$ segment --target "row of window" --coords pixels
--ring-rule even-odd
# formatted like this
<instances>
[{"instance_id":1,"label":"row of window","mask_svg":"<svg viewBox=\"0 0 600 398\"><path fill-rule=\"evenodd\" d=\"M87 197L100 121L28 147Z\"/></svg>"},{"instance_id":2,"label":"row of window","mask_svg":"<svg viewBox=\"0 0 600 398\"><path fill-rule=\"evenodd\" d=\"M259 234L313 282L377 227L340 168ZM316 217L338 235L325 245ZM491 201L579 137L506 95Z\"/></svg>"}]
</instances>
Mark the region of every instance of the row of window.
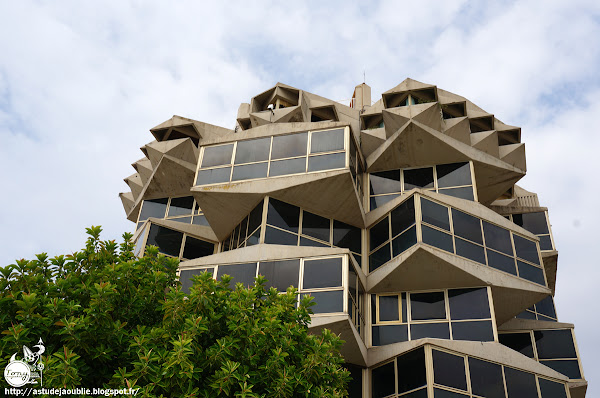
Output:
<instances>
[{"instance_id":1,"label":"row of window","mask_svg":"<svg viewBox=\"0 0 600 398\"><path fill-rule=\"evenodd\" d=\"M160 253L184 260L189 260L214 254L216 249L216 244L192 237L185 233L154 224L148 223L138 237L134 253L137 255L143 255L142 249L149 245L157 246Z\"/></svg>"},{"instance_id":2,"label":"row of window","mask_svg":"<svg viewBox=\"0 0 600 398\"><path fill-rule=\"evenodd\" d=\"M196 179L196 185L205 185L302 173L336 169L346 167L346 136L349 132L348 128L339 128L332 130L313 131L261 138L203 147Z\"/></svg>"},{"instance_id":3,"label":"row of window","mask_svg":"<svg viewBox=\"0 0 600 398\"><path fill-rule=\"evenodd\" d=\"M221 280L224 275L230 275L232 279L229 284L232 288L238 283L248 286L253 285L256 277L261 274L267 279L266 288L272 287L283 293L291 286L297 289L300 297L310 294L314 299L315 305L311 308L315 314L328 313L354 313L357 319L357 325L364 324L362 313L362 304L364 293L364 289L356 276L356 272L351 264L349 272L347 256L330 256L316 258L302 258L283 260L253 262L238 264L216 265L193 269L184 269L180 271L180 279L183 291L188 292L191 285L190 278L202 272L210 272L217 280Z\"/></svg>"},{"instance_id":4,"label":"row of window","mask_svg":"<svg viewBox=\"0 0 600 398\"><path fill-rule=\"evenodd\" d=\"M537 243L509 230L445 205L440 204L416 194L409 198L395 208L379 222L369 229L369 273L373 271L408 249L419 241L457 255L520 277L541 285L546 286L545 276ZM415 200L419 201L421 214L420 237L418 237L415 213Z\"/></svg>"},{"instance_id":5,"label":"row of window","mask_svg":"<svg viewBox=\"0 0 600 398\"><path fill-rule=\"evenodd\" d=\"M513 349L567 376L572 379L582 379L580 366L574 340L572 329L555 329L553 330L535 330L515 332L506 332L499 334L499 339L500 343Z\"/></svg>"},{"instance_id":6,"label":"row of window","mask_svg":"<svg viewBox=\"0 0 600 398\"><path fill-rule=\"evenodd\" d=\"M222 242L222 251L226 251L233 250L238 248L247 247L258 244L260 242L261 228L263 221L263 209L264 203L262 200L234 229L230 235Z\"/></svg>"},{"instance_id":7,"label":"row of window","mask_svg":"<svg viewBox=\"0 0 600 398\"><path fill-rule=\"evenodd\" d=\"M407 169L398 169L373 173L369 173L369 194L370 210L374 210L405 192L415 188L423 188L443 194L473 201L476 197L472 175L470 162L464 162L430 167Z\"/></svg>"},{"instance_id":8,"label":"row of window","mask_svg":"<svg viewBox=\"0 0 600 398\"><path fill-rule=\"evenodd\" d=\"M433 390L435 398L487 397L485 398L532 398L536 397L547 398L567 398L567 386L563 383L510 367L468 356L435 349L431 349ZM418 348L395 358L391 361L371 370L371 385L373 398L395 397L427 398L427 353L425 348Z\"/></svg>"},{"instance_id":9,"label":"row of window","mask_svg":"<svg viewBox=\"0 0 600 398\"><path fill-rule=\"evenodd\" d=\"M188 224L201 225L207 226L209 225L200 208L192 196L187 196L183 197L173 197L153 199L143 200L137 223L137 230L150 217L162 219L170 219Z\"/></svg>"},{"instance_id":10,"label":"row of window","mask_svg":"<svg viewBox=\"0 0 600 398\"><path fill-rule=\"evenodd\" d=\"M372 346L377 346L429 337L447 339L481 341L495 341L495 335L494 326L487 287L481 288L456 289L428 292L405 292L394 294L387 294L371 295Z\"/></svg>"}]
</instances>

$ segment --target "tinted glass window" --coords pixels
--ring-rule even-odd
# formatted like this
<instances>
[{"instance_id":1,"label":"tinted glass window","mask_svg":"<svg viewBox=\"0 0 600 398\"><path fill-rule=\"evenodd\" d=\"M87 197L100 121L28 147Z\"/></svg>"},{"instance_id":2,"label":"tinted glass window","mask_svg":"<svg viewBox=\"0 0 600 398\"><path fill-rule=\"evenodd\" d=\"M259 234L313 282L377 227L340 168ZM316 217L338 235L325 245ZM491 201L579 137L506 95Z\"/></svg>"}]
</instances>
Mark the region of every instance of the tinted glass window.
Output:
<instances>
[{"instance_id":1,"label":"tinted glass window","mask_svg":"<svg viewBox=\"0 0 600 398\"><path fill-rule=\"evenodd\" d=\"M164 218L167 206L168 198L162 198L158 199L144 200L143 203L139 221L146 221L149 217L160 218Z\"/></svg>"},{"instance_id":2,"label":"tinted glass window","mask_svg":"<svg viewBox=\"0 0 600 398\"><path fill-rule=\"evenodd\" d=\"M392 195L379 196L371 197L370 200L370 210L373 210L384 205L386 203L390 201L399 196L399 195L392 194Z\"/></svg>"},{"instance_id":3,"label":"tinted glass window","mask_svg":"<svg viewBox=\"0 0 600 398\"><path fill-rule=\"evenodd\" d=\"M178 218L172 219L172 221L179 222L187 224L191 223L192 217L180 217Z\"/></svg>"},{"instance_id":4,"label":"tinted glass window","mask_svg":"<svg viewBox=\"0 0 600 398\"><path fill-rule=\"evenodd\" d=\"M189 196L188 197L172 198L169 206L168 215L170 217L184 215L189 215L192 213L192 209L194 201L194 197Z\"/></svg>"},{"instance_id":5,"label":"tinted glass window","mask_svg":"<svg viewBox=\"0 0 600 398\"><path fill-rule=\"evenodd\" d=\"M552 240L551 239L549 235L544 235L546 236L540 236L540 250L553 250Z\"/></svg>"},{"instance_id":6,"label":"tinted glass window","mask_svg":"<svg viewBox=\"0 0 600 398\"><path fill-rule=\"evenodd\" d=\"M393 239L392 243L393 257L397 256L414 245L417 241L416 232L416 227L413 227L406 231L400 235Z\"/></svg>"},{"instance_id":7,"label":"tinted glass window","mask_svg":"<svg viewBox=\"0 0 600 398\"><path fill-rule=\"evenodd\" d=\"M452 289L448 291L451 320L469 319L488 318L491 317L488 299L487 288L477 288L473 289Z\"/></svg>"},{"instance_id":8,"label":"tinted glass window","mask_svg":"<svg viewBox=\"0 0 600 398\"><path fill-rule=\"evenodd\" d=\"M474 242L481 244L483 244L481 228L480 221L478 218L474 217L462 212L452 208L452 216L453 220L454 234L461 237Z\"/></svg>"},{"instance_id":9,"label":"tinted glass window","mask_svg":"<svg viewBox=\"0 0 600 398\"><path fill-rule=\"evenodd\" d=\"M423 221L432 225L439 227L448 231L450 231L450 228L448 212L448 208L446 207L422 198L421 200L422 216Z\"/></svg>"},{"instance_id":10,"label":"tinted glass window","mask_svg":"<svg viewBox=\"0 0 600 398\"><path fill-rule=\"evenodd\" d=\"M391 211L392 236L396 236L407 228L415 223L414 198L411 197L397 207Z\"/></svg>"},{"instance_id":11,"label":"tinted glass window","mask_svg":"<svg viewBox=\"0 0 600 398\"><path fill-rule=\"evenodd\" d=\"M542 398L567 398L565 386L563 384L552 381L546 379L538 378L539 385Z\"/></svg>"},{"instance_id":12,"label":"tinted glass window","mask_svg":"<svg viewBox=\"0 0 600 398\"><path fill-rule=\"evenodd\" d=\"M536 264L540 264L537 246L534 242L516 235L513 235L516 253L518 257L533 263Z\"/></svg>"},{"instance_id":13,"label":"tinted glass window","mask_svg":"<svg viewBox=\"0 0 600 398\"><path fill-rule=\"evenodd\" d=\"M396 321L400 320L399 307L399 299L397 295L391 296L379 296L379 320L383 322L388 321Z\"/></svg>"},{"instance_id":14,"label":"tinted glass window","mask_svg":"<svg viewBox=\"0 0 600 398\"><path fill-rule=\"evenodd\" d=\"M153 224L150 228L147 240L146 245L153 245L158 247L160 252L169 255L177 257L179 256L183 236L183 232L176 231Z\"/></svg>"},{"instance_id":15,"label":"tinted glass window","mask_svg":"<svg viewBox=\"0 0 600 398\"><path fill-rule=\"evenodd\" d=\"M370 174L370 194L373 195L401 192L400 170L392 170L390 171L378 172Z\"/></svg>"},{"instance_id":16,"label":"tinted glass window","mask_svg":"<svg viewBox=\"0 0 600 398\"><path fill-rule=\"evenodd\" d=\"M499 365L469 357L468 359L471 383L471 387L474 394L488 398L505 398L504 386L501 366Z\"/></svg>"},{"instance_id":17,"label":"tinted glass window","mask_svg":"<svg viewBox=\"0 0 600 398\"><path fill-rule=\"evenodd\" d=\"M493 327L491 321L470 321L468 322L452 322L452 336L454 340L484 341L494 341L494 336Z\"/></svg>"},{"instance_id":18,"label":"tinted glass window","mask_svg":"<svg viewBox=\"0 0 600 398\"><path fill-rule=\"evenodd\" d=\"M456 254L458 255L480 263L482 264L486 264L485 251L483 247L472 243L468 241L455 237Z\"/></svg>"},{"instance_id":19,"label":"tinted glass window","mask_svg":"<svg viewBox=\"0 0 600 398\"><path fill-rule=\"evenodd\" d=\"M185 242L183 254L182 258L189 259L194 259L214 254L214 244L209 242L193 238L194 237L187 236Z\"/></svg>"},{"instance_id":20,"label":"tinted glass window","mask_svg":"<svg viewBox=\"0 0 600 398\"><path fill-rule=\"evenodd\" d=\"M284 160L278 161L271 161L269 175L271 176L290 175L288 174L304 173L306 170L306 158L297 158L295 159Z\"/></svg>"},{"instance_id":21,"label":"tinted glass window","mask_svg":"<svg viewBox=\"0 0 600 398\"><path fill-rule=\"evenodd\" d=\"M432 349L434 373L434 383L467 391L467 385L464 358L462 356L458 356Z\"/></svg>"},{"instance_id":22,"label":"tinted glass window","mask_svg":"<svg viewBox=\"0 0 600 398\"><path fill-rule=\"evenodd\" d=\"M537 312L550 317L552 318L556 318L556 315L555 308L552 296L548 296L542 300L535 305Z\"/></svg>"},{"instance_id":23,"label":"tinted glass window","mask_svg":"<svg viewBox=\"0 0 600 398\"><path fill-rule=\"evenodd\" d=\"M302 234L306 235L328 242L330 241L330 220L326 218L322 217L306 211L303 212L302 230Z\"/></svg>"},{"instance_id":24,"label":"tinted glass window","mask_svg":"<svg viewBox=\"0 0 600 398\"><path fill-rule=\"evenodd\" d=\"M543 269L528 264L521 261L517 261L518 268L520 277L531 281L538 284L545 286L546 285L544 277Z\"/></svg>"},{"instance_id":25,"label":"tinted glass window","mask_svg":"<svg viewBox=\"0 0 600 398\"><path fill-rule=\"evenodd\" d=\"M373 346L378 346L408 341L408 325L404 324L405 325L392 325L372 326L372 342Z\"/></svg>"},{"instance_id":26,"label":"tinted glass window","mask_svg":"<svg viewBox=\"0 0 600 398\"><path fill-rule=\"evenodd\" d=\"M187 294L192 286L193 284L191 278L198 275L203 272L208 272L212 274L213 272L213 268L209 268L208 269L204 269L182 270L180 273L180 280L182 287L182 291Z\"/></svg>"},{"instance_id":27,"label":"tinted glass window","mask_svg":"<svg viewBox=\"0 0 600 398\"><path fill-rule=\"evenodd\" d=\"M411 309L411 314L412 320L444 319L446 318L445 304L443 292L431 292L427 293L410 293Z\"/></svg>"},{"instance_id":28,"label":"tinted glass window","mask_svg":"<svg viewBox=\"0 0 600 398\"><path fill-rule=\"evenodd\" d=\"M247 165L235 166L233 172L232 181L237 181L249 179L260 178L265 178L267 175L268 165L267 161L263 163L251 164Z\"/></svg>"},{"instance_id":29,"label":"tinted glass window","mask_svg":"<svg viewBox=\"0 0 600 398\"><path fill-rule=\"evenodd\" d=\"M362 398L362 385L363 387L362 378L362 368L355 365L349 364L348 363L343 366L350 371L351 380L348 384L348 398Z\"/></svg>"},{"instance_id":30,"label":"tinted glass window","mask_svg":"<svg viewBox=\"0 0 600 398\"><path fill-rule=\"evenodd\" d=\"M279 291L285 291L290 286L298 288L300 262L298 258L293 260L289 260L269 262L261 262L259 265L259 274L263 275L268 280L265 284L266 288L274 287Z\"/></svg>"},{"instance_id":31,"label":"tinted glass window","mask_svg":"<svg viewBox=\"0 0 600 398\"><path fill-rule=\"evenodd\" d=\"M580 379L581 377L578 362L577 360L553 360L549 361L541 360L540 363L553 369L567 376L571 379Z\"/></svg>"},{"instance_id":32,"label":"tinted glass window","mask_svg":"<svg viewBox=\"0 0 600 398\"><path fill-rule=\"evenodd\" d=\"M262 199L257 206L252 210L249 216L248 227L248 233L252 233L254 231L259 227L262 222L262 216L263 204Z\"/></svg>"},{"instance_id":33,"label":"tinted glass window","mask_svg":"<svg viewBox=\"0 0 600 398\"><path fill-rule=\"evenodd\" d=\"M271 159L277 159L300 156L305 156L307 149L307 141L308 133L300 133L296 134L277 136L273 137L273 146Z\"/></svg>"},{"instance_id":34,"label":"tinted glass window","mask_svg":"<svg viewBox=\"0 0 600 398\"><path fill-rule=\"evenodd\" d=\"M218 271L217 280L221 280L224 274L230 275L233 278L229 284L231 288L235 287L236 283L241 283L247 287L254 285L256 275L256 271L257 263L247 263L245 264L225 265L219 266Z\"/></svg>"},{"instance_id":35,"label":"tinted glass window","mask_svg":"<svg viewBox=\"0 0 600 398\"><path fill-rule=\"evenodd\" d=\"M499 342L504 345L518 352L531 358L535 357L534 356L530 333L526 332L522 333L515 333L499 334Z\"/></svg>"},{"instance_id":36,"label":"tinted glass window","mask_svg":"<svg viewBox=\"0 0 600 398\"><path fill-rule=\"evenodd\" d=\"M208 147L204 147L204 152L201 167L209 167L221 165L231 164L231 161L233 149L233 144L229 144L225 145Z\"/></svg>"},{"instance_id":37,"label":"tinted glass window","mask_svg":"<svg viewBox=\"0 0 600 398\"><path fill-rule=\"evenodd\" d=\"M231 167L224 167L226 168L221 168L206 170L199 170L196 181L196 185L205 185L218 183L229 182L230 180Z\"/></svg>"},{"instance_id":38,"label":"tinted glass window","mask_svg":"<svg viewBox=\"0 0 600 398\"><path fill-rule=\"evenodd\" d=\"M298 233L300 210L298 207L280 201L270 197L269 201L267 219L267 223L293 232Z\"/></svg>"},{"instance_id":39,"label":"tinted glass window","mask_svg":"<svg viewBox=\"0 0 600 398\"><path fill-rule=\"evenodd\" d=\"M235 164L255 162L268 160L269 156L270 144L271 139L270 138L264 138L245 141L238 141L235 158Z\"/></svg>"},{"instance_id":40,"label":"tinted glass window","mask_svg":"<svg viewBox=\"0 0 600 398\"><path fill-rule=\"evenodd\" d=\"M402 393L426 385L426 379L425 356L424 349L420 348L409 352L397 358L398 374L398 393Z\"/></svg>"},{"instance_id":41,"label":"tinted glass window","mask_svg":"<svg viewBox=\"0 0 600 398\"><path fill-rule=\"evenodd\" d=\"M537 397L537 387L534 375L511 368L505 367L504 371L505 371L506 386L509 398L528 398Z\"/></svg>"},{"instance_id":42,"label":"tinted glass window","mask_svg":"<svg viewBox=\"0 0 600 398\"><path fill-rule=\"evenodd\" d=\"M361 244L361 229L352 226L335 220L333 222L334 231L333 229L333 245L338 247L347 248L354 252L360 253L362 245Z\"/></svg>"},{"instance_id":43,"label":"tinted glass window","mask_svg":"<svg viewBox=\"0 0 600 398\"><path fill-rule=\"evenodd\" d=\"M373 369L372 372L372 394L373 398L381 398L395 393L395 370L394 361L384 365Z\"/></svg>"},{"instance_id":44,"label":"tinted glass window","mask_svg":"<svg viewBox=\"0 0 600 398\"><path fill-rule=\"evenodd\" d=\"M449 252L452 253L454 252L452 236L448 234L432 228L422 225L422 234L423 242Z\"/></svg>"},{"instance_id":45,"label":"tinted glass window","mask_svg":"<svg viewBox=\"0 0 600 398\"><path fill-rule=\"evenodd\" d=\"M304 270L303 287L304 289L342 286L342 258L328 258L330 259L306 260L304 263Z\"/></svg>"},{"instance_id":46,"label":"tinted glass window","mask_svg":"<svg viewBox=\"0 0 600 398\"><path fill-rule=\"evenodd\" d=\"M457 163L453 164L441 165L436 166L438 185L439 188L458 186L467 185L471 185L471 176L469 163Z\"/></svg>"},{"instance_id":47,"label":"tinted glass window","mask_svg":"<svg viewBox=\"0 0 600 398\"><path fill-rule=\"evenodd\" d=\"M450 339L449 327L448 323L425 323L421 324L410 324L411 336L411 340L413 340L430 337L431 338Z\"/></svg>"},{"instance_id":48,"label":"tinted glass window","mask_svg":"<svg viewBox=\"0 0 600 398\"><path fill-rule=\"evenodd\" d=\"M444 390L438 388L434 388L434 398L464 398L468 397L468 395L460 394L452 391Z\"/></svg>"},{"instance_id":49,"label":"tinted glass window","mask_svg":"<svg viewBox=\"0 0 600 398\"><path fill-rule=\"evenodd\" d=\"M331 247L327 244L311 239L301 236L300 239L300 246L322 247Z\"/></svg>"},{"instance_id":50,"label":"tinted glass window","mask_svg":"<svg viewBox=\"0 0 600 398\"><path fill-rule=\"evenodd\" d=\"M404 190L406 191L415 188L434 188L433 168L422 168L418 169L404 170Z\"/></svg>"},{"instance_id":51,"label":"tinted glass window","mask_svg":"<svg viewBox=\"0 0 600 398\"><path fill-rule=\"evenodd\" d=\"M461 187L459 188L450 188L438 189L438 193L458 198L472 201L474 200L473 187Z\"/></svg>"},{"instance_id":52,"label":"tinted glass window","mask_svg":"<svg viewBox=\"0 0 600 398\"><path fill-rule=\"evenodd\" d=\"M277 229L271 227L267 227L265 233L265 243L269 244L290 245L298 245L298 236L294 234Z\"/></svg>"},{"instance_id":53,"label":"tinted glass window","mask_svg":"<svg viewBox=\"0 0 600 398\"><path fill-rule=\"evenodd\" d=\"M539 359L566 358L577 358L570 328L565 330L542 330L534 331L534 337L536 344Z\"/></svg>"},{"instance_id":54,"label":"tinted glass window","mask_svg":"<svg viewBox=\"0 0 600 398\"><path fill-rule=\"evenodd\" d=\"M510 235L509 231L487 222L483 220L483 226L486 246L493 249L509 255L513 255L512 244L511 245Z\"/></svg>"},{"instance_id":55,"label":"tinted glass window","mask_svg":"<svg viewBox=\"0 0 600 398\"><path fill-rule=\"evenodd\" d=\"M323 170L327 170L341 168L345 167L345 153L335 153L326 155L314 156L309 157L308 164L308 172Z\"/></svg>"},{"instance_id":56,"label":"tinted glass window","mask_svg":"<svg viewBox=\"0 0 600 398\"><path fill-rule=\"evenodd\" d=\"M369 256L369 271L371 272L375 270L387 262L391 259L390 247L389 243L388 243Z\"/></svg>"},{"instance_id":57,"label":"tinted glass window","mask_svg":"<svg viewBox=\"0 0 600 398\"><path fill-rule=\"evenodd\" d=\"M313 302L317 304L311 307L314 314L325 313L343 312L343 291L321 291L319 292L314 292L302 294L302 296L310 295L314 298Z\"/></svg>"},{"instance_id":58,"label":"tinted glass window","mask_svg":"<svg viewBox=\"0 0 600 398\"><path fill-rule=\"evenodd\" d=\"M516 271L515 261L514 258L506 256L491 250L487 250L488 265L499 270L515 275L517 274Z\"/></svg>"},{"instance_id":59,"label":"tinted glass window","mask_svg":"<svg viewBox=\"0 0 600 398\"><path fill-rule=\"evenodd\" d=\"M545 212L535 212L537 213L513 214L513 222L534 234L549 234L548 226L547 224Z\"/></svg>"},{"instance_id":60,"label":"tinted glass window","mask_svg":"<svg viewBox=\"0 0 600 398\"><path fill-rule=\"evenodd\" d=\"M389 224L388 217L386 217L379 222L369 230L370 244L370 249L371 251L376 248L389 239Z\"/></svg>"},{"instance_id":61,"label":"tinted glass window","mask_svg":"<svg viewBox=\"0 0 600 398\"><path fill-rule=\"evenodd\" d=\"M344 150L344 129L337 129L339 130L334 130L319 132L313 132L311 138L311 153L325 152L329 151L338 150Z\"/></svg>"}]
</instances>

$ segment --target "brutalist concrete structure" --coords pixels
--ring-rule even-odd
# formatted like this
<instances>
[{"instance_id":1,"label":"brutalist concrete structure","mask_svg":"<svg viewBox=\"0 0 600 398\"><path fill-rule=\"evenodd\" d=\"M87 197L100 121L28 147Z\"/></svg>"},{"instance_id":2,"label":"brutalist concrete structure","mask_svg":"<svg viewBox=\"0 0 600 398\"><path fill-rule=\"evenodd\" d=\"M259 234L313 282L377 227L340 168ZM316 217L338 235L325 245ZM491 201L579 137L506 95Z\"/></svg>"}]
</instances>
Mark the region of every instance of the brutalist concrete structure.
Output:
<instances>
[{"instance_id":1,"label":"brutalist concrete structure","mask_svg":"<svg viewBox=\"0 0 600 398\"><path fill-rule=\"evenodd\" d=\"M586 386L572 324L558 321L553 300L556 284L557 255L546 207L541 207L536 194L515 185L526 173L525 150L520 128L505 124L465 98L409 78L371 103L371 89L365 84L358 85L348 106L281 83L240 105L233 130L177 116L151 129L155 140L141 148L145 157L132 164L137 173L125 179L132 191L121 195L127 218L136 223L137 253L152 243L167 255L181 258L180 277L184 289L189 289L191 276L208 271L217 279L228 273L235 281L250 285L258 274L266 275L269 285L284 292L290 285L316 300L311 329L329 328L344 338L343 354L353 375L351 397L492 397L525 398L585 397Z\"/></svg>"}]
</instances>

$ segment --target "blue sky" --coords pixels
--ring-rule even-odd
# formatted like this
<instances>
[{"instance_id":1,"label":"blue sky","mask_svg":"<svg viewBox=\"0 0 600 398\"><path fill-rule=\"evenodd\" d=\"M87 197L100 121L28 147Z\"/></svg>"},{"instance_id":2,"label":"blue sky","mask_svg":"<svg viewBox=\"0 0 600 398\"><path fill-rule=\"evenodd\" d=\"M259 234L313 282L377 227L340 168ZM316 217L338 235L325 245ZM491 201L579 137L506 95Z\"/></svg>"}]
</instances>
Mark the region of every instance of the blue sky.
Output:
<instances>
[{"instance_id":1,"label":"blue sky","mask_svg":"<svg viewBox=\"0 0 600 398\"><path fill-rule=\"evenodd\" d=\"M409 76L466 97L507 124L520 126L527 150L528 174L519 185L538 193L543 206L548 207L560 256L556 299L559 319L576 324L576 332L587 379L592 381L587 396L600 395L594 381L600 377L600 366L593 359L598 353L594 327L600 323L589 311L591 294L600 279L598 259L593 255L599 222L597 173L593 164L600 142L596 118L600 113L600 3L596 1L545 1L518 2L428 1L411 2L307 2L292 9L276 3L250 5L246 2L222 4L133 2L24 1L0 3L0 51L0 176L4 189L0 219L0 265L44 251L52 255L71 252L83 247L85 226L102 224L105 238L115 239L134 225L126 220L117 193L129 190L122 179L135 171L129 165L143 156L138 148L153 139L148 130L175 114L232 128L239 104L280 81L331 99L350 99L354 86L362 81L364 71L374 99Z\"/></svg>"}]
</instances>

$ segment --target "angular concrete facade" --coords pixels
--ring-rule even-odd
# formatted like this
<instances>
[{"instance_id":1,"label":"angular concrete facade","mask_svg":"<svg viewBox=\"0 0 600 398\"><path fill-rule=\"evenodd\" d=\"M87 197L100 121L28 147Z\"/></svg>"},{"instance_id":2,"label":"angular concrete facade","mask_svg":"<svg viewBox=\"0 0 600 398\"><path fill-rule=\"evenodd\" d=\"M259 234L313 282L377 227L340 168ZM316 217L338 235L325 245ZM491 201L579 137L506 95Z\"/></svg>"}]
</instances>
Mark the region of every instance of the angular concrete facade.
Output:
<instances>
[{"instance_id":1,"label":"angular concrete facade","mask_svg":"<svg viewBox=\"0 0 600 398\"><path fill-rule=\"evenodd\" d=\"M139 255L147 245L157 245L163 254L181 258L180 277L184 289L189 289L191 276L208 271L217 279L227 273L243 284L251 284L258 273L267 276L269 285L284 292L290 284L316 301L311 329L329 328L346 340L342 351L352 375L351 397L585 397L586 386L572 324L558 320L553 301L556 283L557 253L546 208L540 206L537 195L515 185L526 173L525 150L520 128L505 124L465 98L430 85L407 79L372 103L370 86L358 85L348 106L281 83L240 105L234 130L176 116L151 129L155 140L141 148L145 157L132 164L137 172L125 179L132 192L120 194L128 219L136 223L136 251Z\"/></svg>"}]
</instances>

